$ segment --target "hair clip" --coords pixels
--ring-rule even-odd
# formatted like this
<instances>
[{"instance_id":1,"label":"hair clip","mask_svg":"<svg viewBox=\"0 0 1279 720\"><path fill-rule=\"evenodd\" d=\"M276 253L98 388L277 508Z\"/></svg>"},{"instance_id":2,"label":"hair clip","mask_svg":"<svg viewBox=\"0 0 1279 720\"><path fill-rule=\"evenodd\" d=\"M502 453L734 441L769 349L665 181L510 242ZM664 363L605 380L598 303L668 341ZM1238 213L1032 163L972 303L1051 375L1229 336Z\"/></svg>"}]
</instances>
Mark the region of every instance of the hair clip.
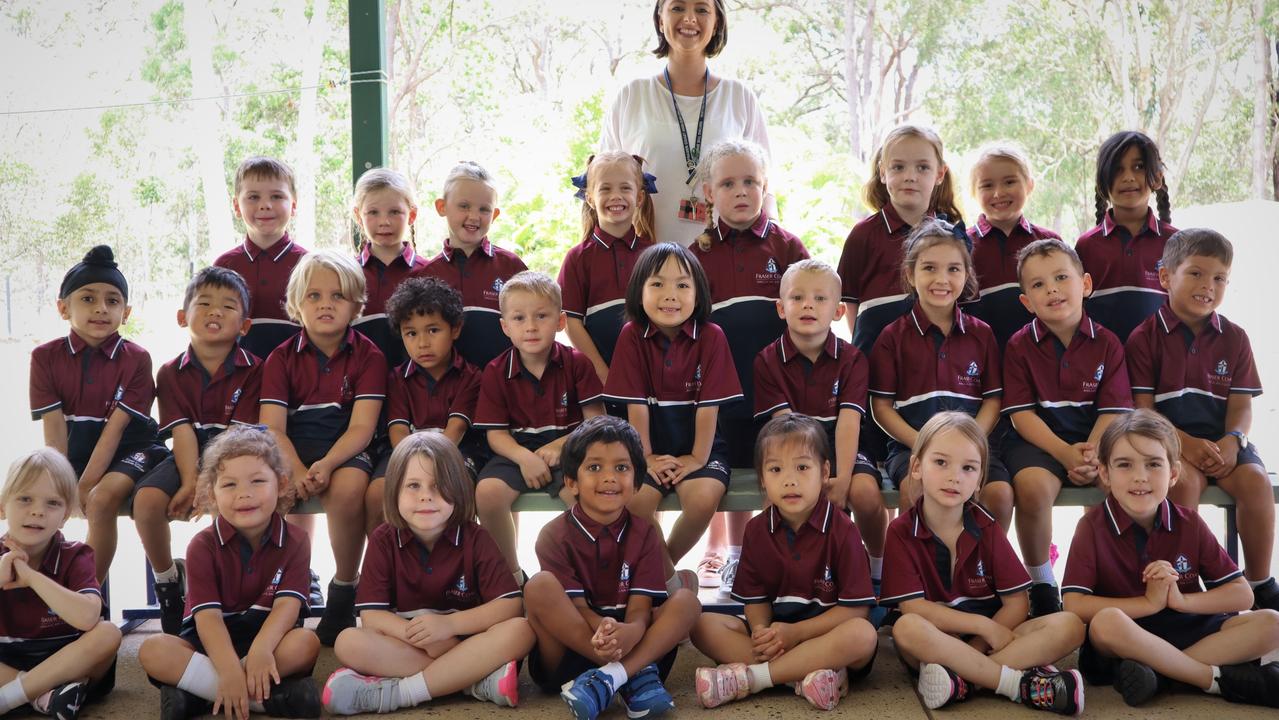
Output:
<instances>
[{"instance_id":1,"label":"hair clip","mask_svg":"<svg viewBox=\"0 0 1279 720\"><path fill-rule=\"evenodd\" d=\"M587 171L571 178L572 185L578 190L573 194L576 199L585 201L589 167L596 156L592 155L587 158ZM652 196L658 192L655 175L642 170L644 159L637 155L632 155L641 169L645 193Z\"/></svg>"},{"instance_id":2,"label":"hair clip","mask_svg":"<svg viewBox=\"0 0 1279 720\"><path fill-rule=\"evenodd\" d=\"M961 218L952 223L944 213L938 213L935 218L945 224L949 227L950 234L958 241L962 242L970 253L973 251L973 243L967 232L966 227Z\"/></svg>"}]
</instances>

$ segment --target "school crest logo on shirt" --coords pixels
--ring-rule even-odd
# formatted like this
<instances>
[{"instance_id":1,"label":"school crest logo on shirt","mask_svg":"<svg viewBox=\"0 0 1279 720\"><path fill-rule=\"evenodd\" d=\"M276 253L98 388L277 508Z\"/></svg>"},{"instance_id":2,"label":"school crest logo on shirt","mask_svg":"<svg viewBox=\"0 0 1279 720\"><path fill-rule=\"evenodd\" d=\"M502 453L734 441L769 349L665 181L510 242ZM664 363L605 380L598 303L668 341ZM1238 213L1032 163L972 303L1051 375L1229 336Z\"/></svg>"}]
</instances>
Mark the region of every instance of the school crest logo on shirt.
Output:
<instances>
[{"instance_id":1,"label":"school crest logo on shirt","mask_svg":"<svg viewBox=\"0 0 1279 720\"><path fill-rule=\"evenodd\" d=\"M344 375L342 380L341 389L341 399L343 403L353 400L353 392L349 378L349 376Z\"/></svg>"},{"instance_id":2,"label":"school crest logo on shirt","mask_svg":"<svg viewBox=\"0 0 1279 720\"><path fill-rule=\"evenodd\" d=\"M975 377L979 375L979 368L976 362L972 361L969 365L967 369L967 375L970 377Z\"/></svg>"},{"instance_id":3,"label":"school crest logo on shirt","mask_svg":"<svg viewBox=\"0 0 1279 720\"><path fill-rule=\"evenodd\" d=\"M774 258L770 257L767 261L765 266L766 272L771 273L778 273L778 267L776 262Z\"/></svg>"},{"instance_id":4,"label":"school crest logo on shirt","mask_svg":"<svg viewBox=\"0 0 1279 720\"><path fill-rule=\"evenodd\" d=\"M1184 575L1191 571L1191 566L1188 560L1184 554L1179 554L1173 563L1173 567L1179 574Z\"/></svg>"},{"instance_id":5,"label":"school crest logo on shirt","mask_svg":"<svg viewBox=\"0 0 1279 720\"><path fill-rule=\"evenodd\" d=\"M237 404L241 396L242 390L241 388L237 388L233 393L230 402L233 405Z\"/></svg>"},{"instance_id":6,"label":"school crest logo on shirt","mask_svg":"<svg viewBox=\"0 0 1279 720\"><path fill-rule=\"evenodd\" d=\"M1104 376L1105 368L1105 363L1100 363L1097 368L1094 374L1094 379L1096 382L1100 382Z\"/></svg>"},{"instance_id":7,"label":"school crest logo on shirt","mask_svg":"<svg viewBox=\"0 0 1279 720\"><path fill-rule=\"evenodd\" d=\"M821 577L814 580L814 588L820 593L828 593L834 591L834 587L833 574L830 565L825 565Z\"/></svg>"},{"instance_id":8,"label":"school crest logo on shirt","mask_svg":"<svg viewBox=\"0 0 1279 720\"><path fill-rule=\"evenodd\" d=\"M504 281L500 278L495 278L493 282L492 287L493 292L498 293L503 289Z\"/></svg>"},{"instance_id":9,"label":"school crest logo on shirt","mask_svg":"<svg viewBox=\"0 0 1279 720\"><path fill-rule=\"evenodd\" d=\"M465 574L460 575L455 585L455 589L460 593L466 593L468 589L465 579Z\"/></svg>"},{"instance_id":10,"label":"school crest logo on shirt","mask_svg":"<svg viewBox=\"0 0 1279 720\"><path fill-rule=\"evenodd\" d=\"M702 378L702 369L700 364L698 364L695 369L694 376L694 382L701 382Z\"/></svg>"},{"instance_id":11,"label":"school crest logo on shirt","mask_svg":"<svg viewBox=\"0 0 1279 720\"><path fill-rule=\"evenodd\" d=\"M833 396L837 396L839 393L840 384L838 378L833 382L831 394Z\"/></svg>"},{"instance_id":12,"label":"school crest logo on shirt","mask_svg":"<svg viewBox=\"0 0 1279 720\"><path fill-rule=\"evenodd\" d=\"M564 392L561 397L560 402L560 407L568 407L568 396L567 392Z\"/></svg>"},{"instance_id":13,"label":"school crest logo on shirt","mask_svg":"<svg viewBox=\"0 0 1279 720\"><path fill-rule=\"evenodd\" d=\"M976 568L975 573L977 577L981 578L985 578L984 566L983 562L979 558Z\"/></svg>"},{"instance_id":14,"label":"school crest logo on shirt","mask_svg":"<svg viewBox=\"0 0 1279 720\"><path fill-rule=\"evenodd\" d=\"M618 592L622 594L629 593L630 571L629 563L623 562L619 571Z\"/></svg>"},{"instance_id":15,"label":"school crest logo on shirt","mask_svg":"<svg viewBox=\"0 0 1279 720\"><path fill-rule=\"evenodd\" d=\"M1219 376L1224 376L1228 375L1229 371L1228 365L1227 361L1223 359L1219 361L1216 365L1215 370L1215 374Z\"/></svg>"},{"instance_id":16,"label":"school crest logo on shirt","mask_svg":"<svg viewBox=\"0 0 1279 720\"><path fill-rule=\"evenodd\" d=\"M113 398L113 402L119 402L122 398L124 393L124 389L123 385L118 385L114 393Z\"/></svg>"}]
</instances>

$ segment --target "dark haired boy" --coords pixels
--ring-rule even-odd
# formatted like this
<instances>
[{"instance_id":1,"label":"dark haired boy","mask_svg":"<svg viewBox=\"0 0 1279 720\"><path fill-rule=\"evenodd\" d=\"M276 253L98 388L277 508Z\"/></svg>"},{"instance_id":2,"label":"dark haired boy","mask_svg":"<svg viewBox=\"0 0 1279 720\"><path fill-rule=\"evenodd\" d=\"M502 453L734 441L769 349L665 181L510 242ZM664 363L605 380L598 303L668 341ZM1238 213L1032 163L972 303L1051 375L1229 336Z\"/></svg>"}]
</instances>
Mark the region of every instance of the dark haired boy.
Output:
<instances>
[{"instance_id":1,"label":"dark haired boy","mask_svg":"<svg viewBox=\"0 0 1279 720\"><path fill-rule=\"evenodd\" d=\"M117 537L116 523L119 506L133 495L136 481L169 454L157 440L157 426L149 412L156 395L150 355L143 348L120 337L117 330L129 318L128 285L107 245L93 247L63 278L57 300L59 315L70 323L70 334L36 347L31 354L30 397L33 419L42 421L45 444L65 454L79 477L79 503L89 521L87 544L94 549L96 575L100 584L105 578L115 552Z\"/></svg>"},{"instance_id":2,"label":"dark haired boy","mask_svg":"<svg viewBox=\"0 0 1279 720\"><path fill-rule=\"evenodd\" d=\"M410 277L401 283L387 301L385 308L389 324L402 341L408 359L390 371L385 414L387 432L390 446L371 474L375 483L385 477L391 450L410 434L424 430L440 431L460 448L468 469L474 476L487 460L488 450L481 433L471 431L480 385L481 371L466 361L455 346L464 322L461 294L442 279L432 277Z\"/></svg>"},{"instance_id":3,"label":"dark haired boy","mask_svg":"<svg viewBox=\"0 0 1279 720\"><path fill-rule=\"evenodd\" d=\"M1218 232L1206 229L1179 230L1167 241L1159 268L1159 282L1168 292L1168 301L1134 330L1125 347L1136 407L1156 409L1175 425L1181 442L1181 479L1169 490L1169 498L1178 505L1195 508L1207 484L1218 484L1236 500L1239 532L1243 543L1247 581L1253 590L1256 608L1279 610L1279 586L1270 574L1271 556L1275 539L1275 514L1271 484L1255 444L1248 440L1252 414L1252 399L1263 391L1246 331L1217 313L1228 286L1233 254L1232 244Z\"/></svg>"},{"instance_id":4,"label":"dark haired boy","mask_svg":"<svg viewBox=\"0 0 1279 720\"><path fill-rule=\"evenodd\" d=\"M250 295L242 277L233 270L212 266L201 269L187 285L182 307L177 311L177 324L190 332L189 348L161 367L156 377L161 439L172 438L172 454L141 479L133 499L133 517L155 580L155 591L164 632L176 635L180 631L185 599L182 594L183 567L173 561L169 520L191 517L200 458L208 441L233 424L257 424L262 360L238 345L252 323L246 315Z\"/></svg>"},{"instance_id":5,"label":"dark haired boy","mask_svg":"<svg viewBox=\"0 0 1279 720\"><path fill-rule=\"evenodd\" d=\"M561 463L567 488L578 497L575 505L542 528L535 547L542 570L528 580L524 589L527 616L538 641L528 660L531 678L546 692L559 692L577 720L594 720L619 692L631 718L654 717L674 708L674 702L662 683L674 662L678 644L687 637L701 610L695 595L685 587L667 594L657 529L643 519L632 515L625 507L647 471L638 433L620 418L599 415L583 422L568 438L563 447Z\"/></svg>"}]
</instances>

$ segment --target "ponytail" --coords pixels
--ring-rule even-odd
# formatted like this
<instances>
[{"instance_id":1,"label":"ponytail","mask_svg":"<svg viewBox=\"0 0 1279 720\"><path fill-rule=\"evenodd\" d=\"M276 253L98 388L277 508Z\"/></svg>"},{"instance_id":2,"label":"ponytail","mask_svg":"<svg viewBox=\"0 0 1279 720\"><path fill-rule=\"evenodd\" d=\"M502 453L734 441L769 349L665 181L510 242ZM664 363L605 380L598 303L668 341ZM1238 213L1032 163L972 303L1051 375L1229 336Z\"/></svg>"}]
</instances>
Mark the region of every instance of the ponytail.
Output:
<instances>
[{"instance_id":1,"label":"ponytail","mask_svg":"<svg viewBox=\"0 0 1279 720\"><path fill-rule=\"evenodd\" d=\"M1096 225L1101 225L1104 219L1109 206L1107 196L1100 184L1095 187L1095 213Z\"/></svg>"},{"instance_id":2,"label":"ponytail","mask_svg":"<svg viewBox=\"0 0 1279 720\"><path fill-rule=\"evenodd\" d=\"M1170 199L1166 184L1161 184L1160 188L1156 192L1156 201L1158 218L1162 223L1171 224L1171 214Z\"/></svg>"},{"instance_id":3,"label":"ponytail","mask_svg":"<svg viewBox=\"0 0 1279 720\"><path fill-rule=\"evenodd\" d=\"M712 247L714 238L712 234L716 227L713 203L709 197L706 200L707 209L706 214L706 225L703 232L696 238L696 242L698 249L704 252L708 252Z\"/></svg>"}]
</instances>

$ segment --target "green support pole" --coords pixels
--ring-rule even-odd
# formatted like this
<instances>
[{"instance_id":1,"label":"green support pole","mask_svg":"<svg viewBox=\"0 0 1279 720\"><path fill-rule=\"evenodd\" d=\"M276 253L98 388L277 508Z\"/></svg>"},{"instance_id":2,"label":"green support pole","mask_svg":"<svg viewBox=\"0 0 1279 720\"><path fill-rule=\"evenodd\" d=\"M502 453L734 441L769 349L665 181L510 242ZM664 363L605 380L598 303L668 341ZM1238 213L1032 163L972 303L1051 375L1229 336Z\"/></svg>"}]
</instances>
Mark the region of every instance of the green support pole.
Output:
<instances>
[{"instance_id":1,"label":"green support pole","mask_svg":"<svg viewBox=\"0 0 1279 720\"><path fill-rule=\"evenodd\" d=\"M364 171L375 167L383 167L387 164L389 147L387 78L386 67L386 10L384 0L349 0L348 8L349 22L352 141L352 180L353 184Z\"/></svg>"}]
</instances>

